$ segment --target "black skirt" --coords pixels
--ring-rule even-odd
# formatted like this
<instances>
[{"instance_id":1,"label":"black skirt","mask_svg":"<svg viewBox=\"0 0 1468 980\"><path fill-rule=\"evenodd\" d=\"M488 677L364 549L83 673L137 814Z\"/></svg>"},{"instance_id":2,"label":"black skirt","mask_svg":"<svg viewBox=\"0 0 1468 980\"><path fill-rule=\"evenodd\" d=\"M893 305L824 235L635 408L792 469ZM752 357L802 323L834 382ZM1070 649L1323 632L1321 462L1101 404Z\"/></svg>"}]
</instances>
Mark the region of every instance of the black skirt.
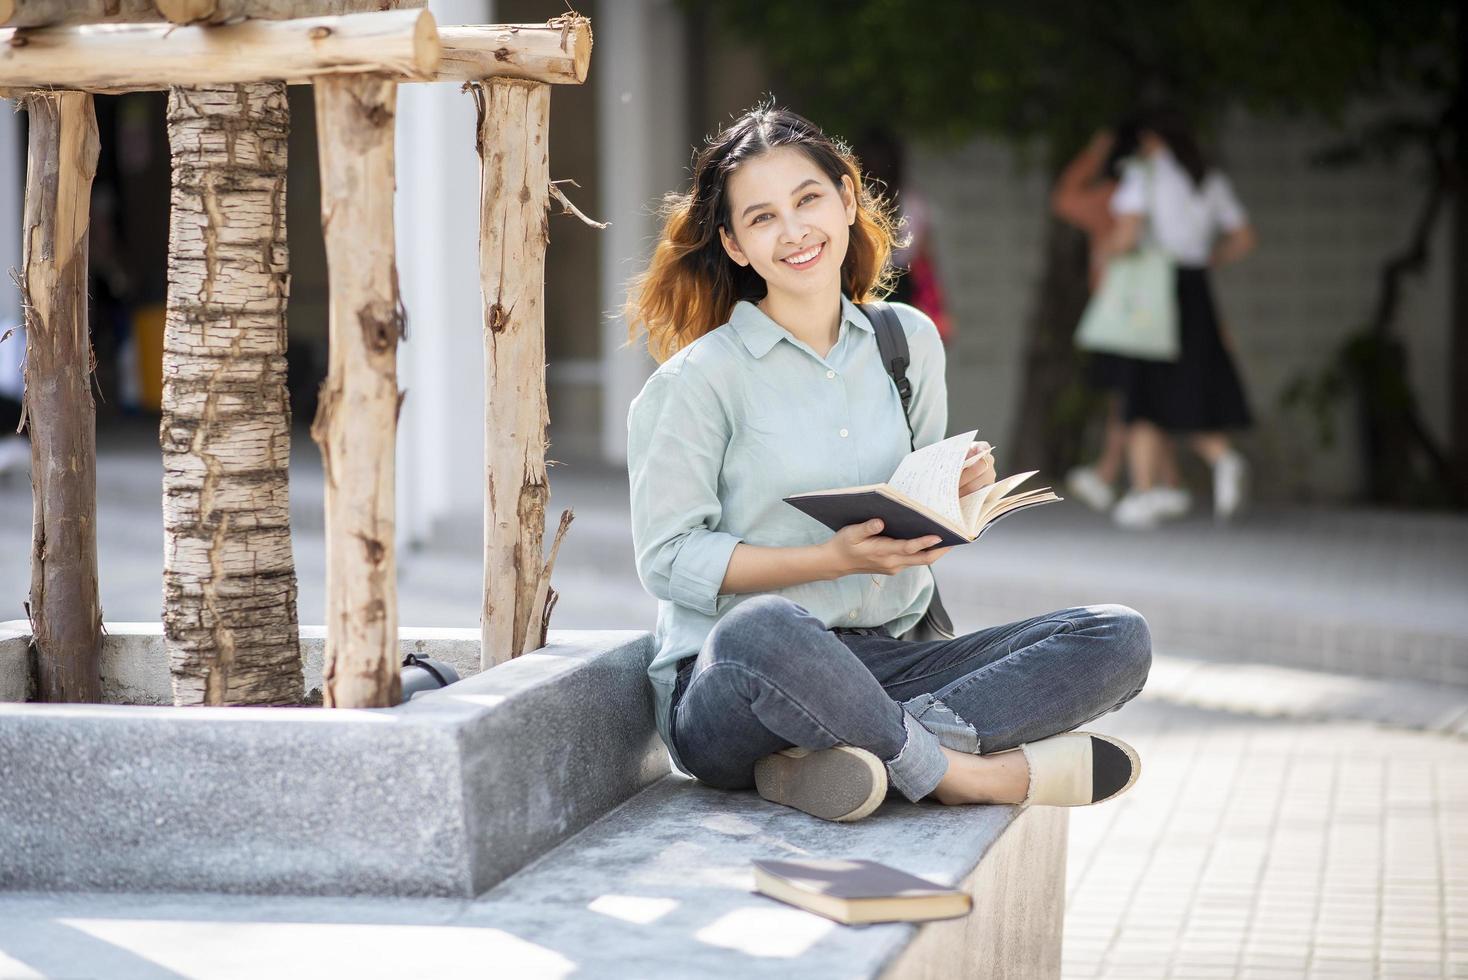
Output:
<instances>
[{"instance_id":1,"label":"black skirt","mask_svg":"<svg viewBox=\"0 0 1468 980\"><path fill-rule=\"evenodd\" d=\"M1248 428L1253 422L1240 380L1231 355L1222 342L1207 269L1179 267L1176 271L1176 290L1179 314L1179 358L1172 362L1120 359L1122 365L1112 367L1118 377L1115 387L1121 392L1125 421L1147 421L1173 432L1207 432Z\"/></svg>"}]
</instances>

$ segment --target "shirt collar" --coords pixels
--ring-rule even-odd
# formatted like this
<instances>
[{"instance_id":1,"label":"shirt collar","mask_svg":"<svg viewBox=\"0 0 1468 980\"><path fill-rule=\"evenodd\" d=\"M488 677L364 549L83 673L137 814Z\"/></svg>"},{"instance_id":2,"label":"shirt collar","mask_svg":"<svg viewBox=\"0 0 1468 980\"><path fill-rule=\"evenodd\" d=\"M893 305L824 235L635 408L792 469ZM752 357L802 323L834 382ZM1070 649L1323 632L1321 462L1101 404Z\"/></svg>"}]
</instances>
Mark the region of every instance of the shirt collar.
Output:
<instances>
[{"instance_id":1,"label":"shirt collar","mask_svg":"<svg viewBox=\"0 0 1468 980\"><path fill-rule=\"evenodd\" d=\"M790 334L782 327L761 311L752 301L739 301L730 316L729 323L753 357L762 359L781 339L790 339ZM874 333L872 325L851 300L843 294L841 301L841 315L844 322L869 333Z\"/></svg>"}]
</instances>

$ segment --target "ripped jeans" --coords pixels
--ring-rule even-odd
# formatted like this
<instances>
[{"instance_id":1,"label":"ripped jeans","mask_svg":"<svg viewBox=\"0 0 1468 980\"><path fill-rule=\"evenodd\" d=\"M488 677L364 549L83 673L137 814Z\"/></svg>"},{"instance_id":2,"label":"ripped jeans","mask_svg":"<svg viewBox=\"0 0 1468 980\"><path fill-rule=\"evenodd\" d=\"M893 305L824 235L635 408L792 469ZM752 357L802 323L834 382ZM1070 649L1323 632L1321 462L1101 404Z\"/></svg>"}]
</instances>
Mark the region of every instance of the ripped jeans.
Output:
<instances>
[{"instance_id":1,"label":"ripped jeans","mask_svg":"<svg viewBox=\"0 0 1468 980\"><path fill-rule=\"evenodd\" d=\"M938 642L896 640L880 630L831 630L801 607L782 597L767 595L745 600L715 625L699 654L680 665L670 722L675 762L692 776L717 788L752 788L755 761L791 745L820 750L842 744L868 749L886 764L890 785L914 802L931 793L947 771L947 762L939 746L962 752L992 753L1073 729L1126 703L1142 690L1152 660L1148 623L1136 612L1119 604L1076 607Z\"/></svg>"}]
</instances>

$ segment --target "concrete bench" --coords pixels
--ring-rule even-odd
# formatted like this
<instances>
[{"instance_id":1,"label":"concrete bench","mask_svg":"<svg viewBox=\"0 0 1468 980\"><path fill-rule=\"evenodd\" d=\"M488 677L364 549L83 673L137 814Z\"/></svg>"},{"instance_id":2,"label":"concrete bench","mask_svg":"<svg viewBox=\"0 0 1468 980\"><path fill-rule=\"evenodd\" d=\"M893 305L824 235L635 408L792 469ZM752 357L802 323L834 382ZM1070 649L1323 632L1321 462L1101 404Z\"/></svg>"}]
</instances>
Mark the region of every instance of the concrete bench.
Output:
<instances>
[{"instance_id":1,"label":"concrete bench","mask_svg":"<svg viewBox=\"0 0 1468 980\"><path fill-rule=\"evenodd\" d=\"M912 805L893 795L872 817L854 824L829 824L746 793L717 791L672 772L652 726L643 669L651 640L643 633L553 632L548 648L393 709L357 711L0 704L0 888L75 891L192 891L286 895L429 896L461 899L432 913L436 924L481 931L589 977L1043 977L1059 975L1067 820L1063 810ZM752 858L791 856L873 858L972 892L976 910L962 920L847 928L752 892ZM107 656L133 660L133 676L162 654L155 628L127 633L113 625ZM478 631L405 640L428 653L464 662ZM0 633L0 693L6 672L28 637L12 623L10 636ZM341 964L367 954L343 947ZM385 965L375 950L373 976Z\"/></svg>"}]
</instances>

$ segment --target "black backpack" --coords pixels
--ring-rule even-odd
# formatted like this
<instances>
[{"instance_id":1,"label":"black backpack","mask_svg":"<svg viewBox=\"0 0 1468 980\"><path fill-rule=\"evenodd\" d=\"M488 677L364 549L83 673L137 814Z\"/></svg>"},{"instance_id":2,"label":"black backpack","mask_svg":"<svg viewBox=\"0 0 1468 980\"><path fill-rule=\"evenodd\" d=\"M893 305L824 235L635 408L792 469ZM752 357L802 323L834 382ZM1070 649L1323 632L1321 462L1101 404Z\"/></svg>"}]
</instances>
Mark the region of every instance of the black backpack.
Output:
<instances>
[{"instance_id":1,"label":"black backpack","mask_svg":"<svg viewBox=\"0 0 1468 980\"><path fill-rule=\"evenodd\" d=\"M905 373L910 363L910 353L904 330L896 314L886 302L878 301L857 306L873 325L878 346L884 365L898 392L909 429L911 448L916 449L910 414L913 387ZM952 621L941 600L935 578L935 588L925 616L902 638L919 641L951 640L956 636Z\"/></svg>"}]
</instances>

